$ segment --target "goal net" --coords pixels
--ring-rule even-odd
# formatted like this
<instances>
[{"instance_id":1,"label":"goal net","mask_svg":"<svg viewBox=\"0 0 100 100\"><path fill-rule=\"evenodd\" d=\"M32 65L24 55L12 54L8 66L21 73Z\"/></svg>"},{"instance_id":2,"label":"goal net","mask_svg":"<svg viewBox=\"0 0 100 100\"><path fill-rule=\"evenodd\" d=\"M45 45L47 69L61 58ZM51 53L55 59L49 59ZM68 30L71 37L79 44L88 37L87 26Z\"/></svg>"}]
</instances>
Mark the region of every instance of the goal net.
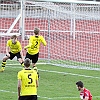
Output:
<instances>
[{"instance_id":1,"label":"goal net","mask_svg":"<svg viewBox=\"0 0 100 100\"><path fill-rule=\"evenodd\" d=\"M17 2L17 0L0 0L0 59L2 59L2 56L5 55L5 49L7 40L11 38L9 37L15 34L18 36L20 35L19 30L20 32L19 28L20 30L20 24L19 23L21 15L20 12L20 4L21 3Z\"/></svg>"},{"instance_id":2,"label":"goal net","mask_svg":"<svg viewBox=\"0 0 100 100\"><path fill-rule=\"evenodd\" d=\"M44 48L41 44L40 50L39 61L50 64L64 67L75 68L98 70L99 70L100 60L100 14L99 12L100 8L100 4L97 2L85 2L81 1L75 2L67 2L63 2L51 1L47 0L40 2L26 0L25 5L25 16L24 14L25 20L25 28L24 26L25 34L23 35L28 36L33 35L33 29L36 27L40 28L41 32L39 33L44 36L47 42L47 46L45 47ZM13 27L12 31L16 33L18 33L20 28L20 24L18 20L18 16L20 14L19 9L21 9L18 5L20 5L19 2L13 2L13 5L16 5L13 10L8 8L10 7L6 5L11 5L12 3L11 4L7 3L2 6L0 6L0 18L1 22L0 27L0 32L2 33L8 30L11 24L14 20L14 19L17 20L17 24ZM6 37L1 37L0 35L0 45L1 49L3 44L5 47ZM20 37L19 36L19 40L21 41L23 47L28 44L27 40L22 41ZM4 53L5 49L3 48L0 52L0 53ZM25 54L25 52L23 49L23 53ZM4 8L7 7L6 9Z\"/></svg>"}]
</instances>

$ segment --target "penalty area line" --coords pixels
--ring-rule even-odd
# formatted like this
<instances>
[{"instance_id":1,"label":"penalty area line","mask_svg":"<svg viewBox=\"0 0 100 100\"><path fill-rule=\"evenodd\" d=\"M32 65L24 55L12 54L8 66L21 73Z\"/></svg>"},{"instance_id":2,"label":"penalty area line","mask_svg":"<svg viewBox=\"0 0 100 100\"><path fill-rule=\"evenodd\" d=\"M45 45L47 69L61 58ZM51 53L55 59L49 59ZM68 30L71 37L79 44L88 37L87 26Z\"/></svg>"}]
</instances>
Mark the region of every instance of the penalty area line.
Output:
<instances>
[{"instance_id":1,"label":"penalty area line","mask_svg":"<svg viewBox=\"0 0 100 100\"><path fill-rule=\"evenodd\" d=\"M64 72L54 71L46 70L38 69L41 71L54 73L63 74L65 75L69 74L67 75L78 76L82 77L91 78L100 79L100 77L90 76L85 75L81 74L77 74Z\"/></svg>"},{"instance_id":2,"label":"penalty area line","mask_svg":"<svg viewBox=\"0 0 100 100\"><path fill-rule=\"evenodd\" d=\"M66 97L68 96L64 97L55 97L49 98L49 97L37 96L40 98L44 98L50 100L60 99L59 100L66 98L64 99L73 98L73 99L76 98L80 98L78 97ZM0 90L0 92L8 93L17 94L17 92L5 90ZM93 96L93 98L100 98L100 96Z\"/></svg>"},{"instance_id":3,"label":"penalty area line","mask_svg":"<svg viewBox=\"0 0 100 100\"><path fill-rule=\"evenodd\" d=\"M69 75L76 76L89 78L100 79L100 77L93 76L89 76L81 74L77 74L65 72L54 71L50 70L46 70L38 69L38 70L51 73L56 73L60 74ZM7 67L16 68L22 68L22 66L20 67L7 66ZM13 65L13 64L12 63L12 65Z\"/></svg>"},{"instance_id":4,"label":"penalty area line","mask_svg":"<svg viewBox=\"0 0 100 100\"><path fill-rule=\"evenodd\" d=\"M8 93L17 94L17 92L5 90L0 90L0 92ZM51 98L39 96L37 97L42 98L53 99Z\"/></svg>"}]
</instances>

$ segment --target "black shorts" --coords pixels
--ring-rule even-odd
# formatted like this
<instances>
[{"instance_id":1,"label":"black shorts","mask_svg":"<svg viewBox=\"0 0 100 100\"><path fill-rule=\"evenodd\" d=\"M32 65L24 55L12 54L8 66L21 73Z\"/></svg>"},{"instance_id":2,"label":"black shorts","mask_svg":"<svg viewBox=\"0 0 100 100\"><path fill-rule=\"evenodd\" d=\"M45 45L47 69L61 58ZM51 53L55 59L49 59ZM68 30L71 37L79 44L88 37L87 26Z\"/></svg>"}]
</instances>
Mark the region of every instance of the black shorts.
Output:
<instances>
[{"instance_id":1,"label":"black shorts","mask_svg":"<svg viewBox=\"0 0 100 100\"><path fill-rule=\"evenodd\" d=\"M39 53L38 53L34 55L30 55L27 51L25 59L28 58L33 61L32 62L32 63L36 63L38 61Z\"/></svg>"},{"instance_id":2,"label":"black shorts","mask_svg":"<svg viewBox=\"0 0 100 100\"><path fill-rule=\"evenodd\" d=\"M21 96L20 95L19 100L37 100L37 95L32 95L28 96Z\"/></svg>"},{"instance_id":3,"label":"black shorts","mask_svg":"<svg viewBox=\"0 0 100 100\"><path fill-rule=\"evenodd\" d=\"M21 58L21 56L20 52L19 52L15 54L14 54L10 52L9 51L10 56L9 59L12 60L16 55L17 59ZM7 55L6 54L6 56L7 56Z\"/></svg>"}]
</instances>

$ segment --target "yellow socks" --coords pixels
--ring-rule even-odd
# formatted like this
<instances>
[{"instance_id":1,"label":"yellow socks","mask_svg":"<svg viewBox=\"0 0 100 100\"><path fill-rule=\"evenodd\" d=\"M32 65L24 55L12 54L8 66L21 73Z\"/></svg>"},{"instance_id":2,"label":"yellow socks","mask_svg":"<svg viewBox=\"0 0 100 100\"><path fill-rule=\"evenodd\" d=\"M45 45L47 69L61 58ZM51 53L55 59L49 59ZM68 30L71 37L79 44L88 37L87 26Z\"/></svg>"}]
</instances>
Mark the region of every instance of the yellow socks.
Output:
<instances>
[{"instance_id":1,"label":"yellow socks","mask_svg":"<svg viewBox=\"0 0 100 100\"><path fill-rule=\"evenodd\" d=\"M1 64L2 69L1 67L0 72L3 72L5 69L6 61L2 61L2 66Z\"/></svg>"},{"instance_id":2,"label":"yellow socks","mask_svg":"<svg viewBox=\"0 0 100 100\"><path fill-rule=\"evenodd\" d=\"M2 67L0 70L0 72L3 72L5 69L5 67Z\"/></svg>"}]
</instances>

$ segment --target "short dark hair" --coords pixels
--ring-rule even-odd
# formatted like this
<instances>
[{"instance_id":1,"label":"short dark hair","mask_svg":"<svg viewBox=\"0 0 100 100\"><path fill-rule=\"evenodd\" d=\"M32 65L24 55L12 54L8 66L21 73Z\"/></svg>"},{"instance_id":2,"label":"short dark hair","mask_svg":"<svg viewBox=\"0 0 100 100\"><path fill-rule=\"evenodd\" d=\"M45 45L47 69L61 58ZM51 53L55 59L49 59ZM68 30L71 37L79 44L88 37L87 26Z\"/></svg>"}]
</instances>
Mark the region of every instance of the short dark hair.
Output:
<instances>
[{"instance_id":1,"label":"short dark hair","mask_svg":"<svg viewBox=\"0 0 100 100\"><path fill-rule=\"evenodd\" d=\"M84 86L84 85L82 81L78 81L77 83L76 81L76 85L79 87L83 88Z\"/></svg>"},{"instance_id":2,"label":"short dark hair","mask_svg":"<svg viewBox=\"0 0 100 100\"><path fill-rule=\"evenodd\" d=\"M29 67L31 62L29 58L26 58L24 61L24 63L25 67Z\"/></svg>"},{"instance_id":3,"label":"short dark hair","mask_svg":"<svg viewBox=\"0 0 100 100\"><path fill-rule=\"evenodd\" d=\"M11 36L11 39L16 39L17 37L18 36L15 35Z\"/></svg>"},{"instance_id":4,"label":"short dark hair","mask_svg":"<svg viewBox=\"0 0 100 100\"><path fill-rule=\"evenodd\" d=\"M35 28L34 30L34 34L37 35L39 34L40 30L39 28Z\"/></svg>"}]
</instances>

